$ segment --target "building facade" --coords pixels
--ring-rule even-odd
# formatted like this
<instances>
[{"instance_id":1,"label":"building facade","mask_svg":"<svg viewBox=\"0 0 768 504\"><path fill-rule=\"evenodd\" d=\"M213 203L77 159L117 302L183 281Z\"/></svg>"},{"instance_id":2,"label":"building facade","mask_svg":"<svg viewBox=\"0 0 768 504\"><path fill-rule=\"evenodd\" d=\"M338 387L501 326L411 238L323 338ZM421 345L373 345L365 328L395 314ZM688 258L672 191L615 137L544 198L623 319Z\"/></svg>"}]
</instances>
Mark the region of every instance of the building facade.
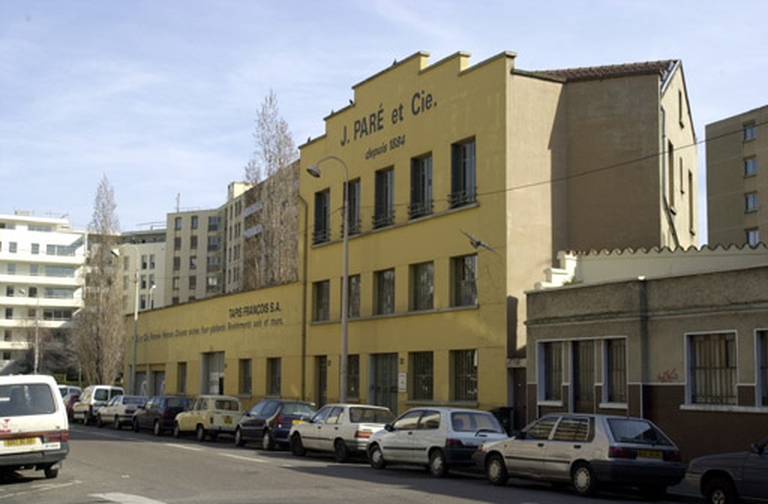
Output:
<instances>
[{"instance_id":1,"label":"building facade","mask_svg":"<svg viewBox=\"0 0 768 504\"><path fill-rule=\"evenodd\" d=\"M165 293L167 285L165 272L166 262L165 258L166 250L166 229L153 229L152 230L128 232L121 235L121 243L118 249L120 257L119 268L123 293L123 307L126 314L133 313L136 308L141 311L162 307L164 303Z\"/></svg>"},{"instance_id":2,"label":"building facade","mask_svg":"<svg viewBox=\"0 0 768 504\"><path fill-rule=\"evenodd\" d=\"M0 373L19 372L22 368L15 367L14 363L25 359L30 350L34 352L38 371L44 372L46 343L53 341L68 341L77 314L82 308L87 232L72 229L66 219L37 217L18 212L12 215L0 215L0 308L3 314L0 320Z\"/></svg>"},{"instance_id":3,"label":"building facade","mask_svg":"<svg viewBox=\"0 0 768 504\"><path fill-rule=\"evenodd\" d=\"M753 246L765 240L768 233L768 206L761 206L760 199L768 199L768 175L764 172L768 162L768 105L706 125L706 152L709 243L713 245L747 244Z\"/></svg>"}]
</instances>

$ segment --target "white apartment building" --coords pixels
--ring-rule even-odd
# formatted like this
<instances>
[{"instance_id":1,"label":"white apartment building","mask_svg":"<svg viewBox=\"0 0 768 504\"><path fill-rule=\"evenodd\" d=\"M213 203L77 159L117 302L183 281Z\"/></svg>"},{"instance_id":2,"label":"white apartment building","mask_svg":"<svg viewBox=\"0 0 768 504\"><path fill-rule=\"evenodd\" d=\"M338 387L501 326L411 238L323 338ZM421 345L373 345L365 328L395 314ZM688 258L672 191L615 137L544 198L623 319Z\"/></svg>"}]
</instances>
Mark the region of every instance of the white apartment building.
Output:
<instances>
[{"instance_id":1,"label":"white apartment building","mask_svg":"<svg viewBox=\"0 0 768 504\"><path fill-rule=\"evenodd\" d=\"M73 230L66 219L36 217L23 212L17 212L12 215L0 214L0 309L3 313L0 322L0 372L13 371L7 368L15 361L22 361L29 350L33 349L40 359L38 370L45 373L43 348L46 340L63 338L72 327L76 314L83 306L82 294L84 281L87 236L85 230Z\"/></svg>"}]
</instances>

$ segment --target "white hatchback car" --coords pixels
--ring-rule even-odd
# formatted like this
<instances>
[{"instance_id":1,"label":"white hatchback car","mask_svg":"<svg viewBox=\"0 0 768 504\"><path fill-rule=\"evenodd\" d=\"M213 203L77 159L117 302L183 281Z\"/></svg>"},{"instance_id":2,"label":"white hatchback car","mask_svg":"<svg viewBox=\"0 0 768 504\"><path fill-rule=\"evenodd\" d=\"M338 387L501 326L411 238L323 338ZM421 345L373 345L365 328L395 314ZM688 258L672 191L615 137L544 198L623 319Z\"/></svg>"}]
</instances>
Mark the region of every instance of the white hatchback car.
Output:
<instances>
[{"instance_id":1,"label":"white hatchback car","mask_svg":"<svg viewBox=\"0 0 768 504\"><path fill-rule=\"evenodd\" d=\"M351 454L364 453L369 439L374 433L383 429L387 423L391 422L395 417L387 407L356 404L328 404L323 407L307 422L297 423L292 426L289 435L290 448L293 455L302 456L308 450L328 452L333 453L337 462L346 462Z\"/></svg>"},{"instance_id":2,"label":"white hatchback car","mask_svg":"<svg viewBox=\"0 0 768 504\"><path fill-rule=\"evenodd\" d=\"M375 468L383 468L390 463L416 464L426 466L434 477L443 477L451 467L474 467L472 456L482 444L509 438L497 420L491 413L477 410L439 407L412 408L400 416L391 424L387 424L384 429L372 435L367 448L369 462Z\"/></svg>"},{"instance_id":3,"label":"white hatchback car","mask_svg":"<svg viewBox=\"0 0 768 504\"><path fill-rule=\"evenodd\" d=\"M12 376L0 376L0 472L28 469L43 470L46 478L55 478L63 461L69 453L69 426L66 410L55 380L51 376L33 375L16 375Z\"/></svg>"}]
</instances>

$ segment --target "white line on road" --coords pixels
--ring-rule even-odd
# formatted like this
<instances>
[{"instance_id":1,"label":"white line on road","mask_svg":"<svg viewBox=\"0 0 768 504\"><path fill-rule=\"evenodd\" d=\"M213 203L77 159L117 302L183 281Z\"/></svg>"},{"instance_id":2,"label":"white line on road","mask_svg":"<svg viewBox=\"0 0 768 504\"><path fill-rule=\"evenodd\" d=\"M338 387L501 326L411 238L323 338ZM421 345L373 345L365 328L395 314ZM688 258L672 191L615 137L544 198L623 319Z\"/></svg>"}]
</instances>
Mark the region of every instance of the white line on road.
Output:
<instances>
[{"instance_id":1,"label":"white line on road","mask_svg":"<svg viewBox=\"0 0 768 504\"><path fill-rule=\"evenodd\" d=\"M123 504L166 504L162 501L159 501L136 495L120 493L106 493L104 494L90 494L89 496Z\"/></svg>"},{"instance_id":2,"label":"white line on road","mask_svg":"<svg viewBox=\"0 0 768 504\"><path fill-rule=\"evenodd\" d=\"M0 495L0 500L3 500L21 496L26 494L30 494L50 490L55 490L69 486L81 483L80 481L76 480L75 481L66 483L47 483L40 485L33 486L30 490L21 491L15 492L4 493Z\"/></svg>"},{"instance_id":3,"label":"white line on road","mask_svg":"<svg viewBox=\"0 0 768 504\"><path fill-rule=\"evenodd\" d=\"M255 462L261 463L265 463L268 461L263 459L243 456L224 453L220 453L219 455L222 456L240 460Z\"/></svg>"},{"instance_id":4,"label":"white line on road","mask_svg":"<svg viewBox=\"0 0 768 504\"><path fill-rule=\"evenodd\" d=\"M165 447L166 446L182 449L193 451L204 451L205 449L203 448L191 446L177 444L171 443L164 443Z\"/></svg>"}]
</instances>

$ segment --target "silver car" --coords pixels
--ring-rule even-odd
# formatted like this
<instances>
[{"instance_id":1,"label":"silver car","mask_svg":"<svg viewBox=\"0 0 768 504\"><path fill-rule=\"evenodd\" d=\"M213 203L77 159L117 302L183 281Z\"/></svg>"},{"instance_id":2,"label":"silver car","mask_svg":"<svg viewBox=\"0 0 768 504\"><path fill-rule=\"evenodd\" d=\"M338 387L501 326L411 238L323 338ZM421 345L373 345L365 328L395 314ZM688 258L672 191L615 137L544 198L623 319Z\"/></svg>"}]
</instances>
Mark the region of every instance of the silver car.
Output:
<instances>
[{"instance_id":1,"label":"silver car","mask_svg":"<svg viewBox=\"0 0 768 504\"><path fill-rule=\"evenodd\" d=\"M656 426L648 420L634 417L564 413L547 415L533 422L510 439L484 445L476 456L478 463L485 471L489 482L504 486L510 476L547 481L558 484L571 483L578 494L593 495L601 485L637 487L647 497L658 498L665 494L667 487L680 483L686 472L678 447Z\"/></svg>"},{"instance_id":2,"label":"silver car","mask_svg":"<svg viewBox=\"0 0 768 504\"><path fill-rule=\"evenodd\" d=\"M367 451L369 462L374 468L381 469L392 463L416 464L426 466L434 477L443 477L451 467L473 467L472 454L484 443L507 438L507 434L492 413L476 410L452 408L425 407L411 409L400 416L391 424L386 425L384 429L373 434L368 444Z\"/></svg>"},{"instance_id":3,"label":"silver car","mask_svg":"<svg viewBox=\"0 0 768 504\"><path fill-rule=\"evenodd\" d=\"M686 476L686 482L701 492L708 504L730 504L738 502L768 502L768 438L758 444L753 444L748 451L697 457L690 462Z\"/></svg>"}]
</instances>

